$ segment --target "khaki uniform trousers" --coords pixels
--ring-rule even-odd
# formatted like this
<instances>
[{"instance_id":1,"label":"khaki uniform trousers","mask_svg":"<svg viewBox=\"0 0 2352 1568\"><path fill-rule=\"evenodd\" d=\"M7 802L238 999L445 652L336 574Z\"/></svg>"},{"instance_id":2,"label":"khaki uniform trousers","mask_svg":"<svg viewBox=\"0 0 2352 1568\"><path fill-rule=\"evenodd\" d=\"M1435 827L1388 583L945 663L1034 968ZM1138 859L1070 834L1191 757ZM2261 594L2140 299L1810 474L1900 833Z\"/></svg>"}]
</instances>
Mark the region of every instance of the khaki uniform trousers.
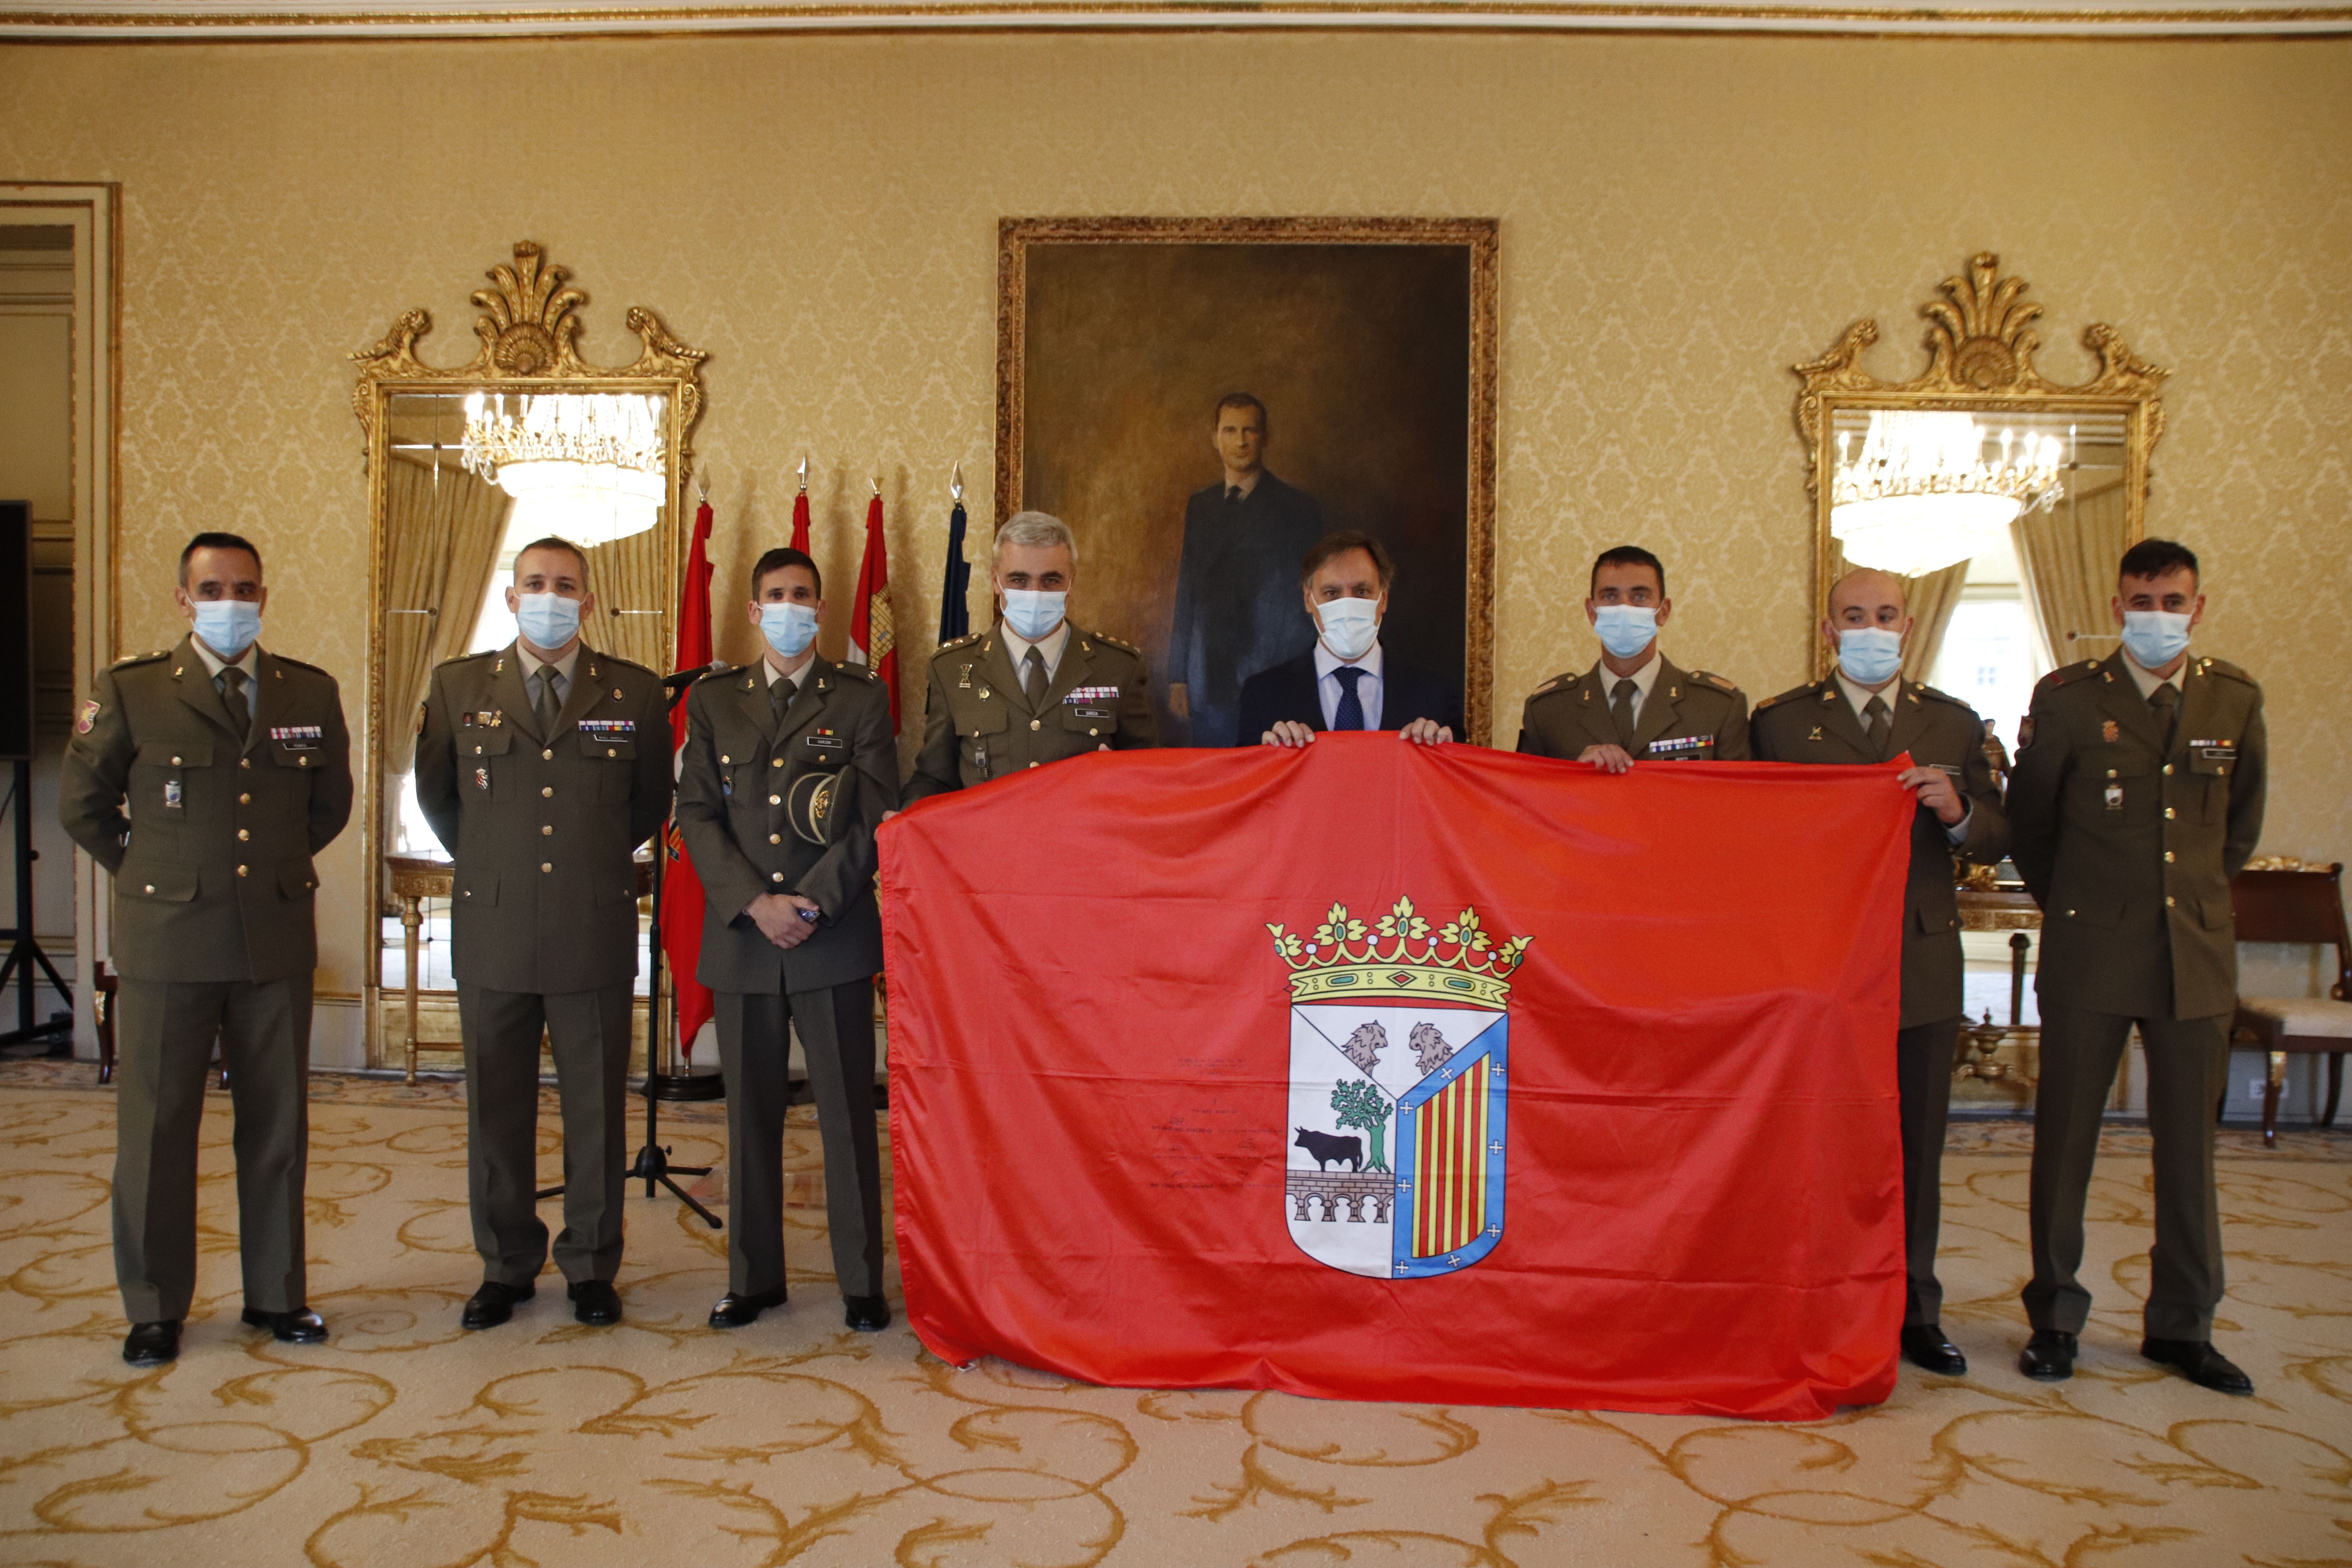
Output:
<instances>
[{"instance_id":1,"label":"khaki uniform trousers","mask_svg":"<svg viewBox=\"0 0 2352 1568\"><path fill-rule=\"evenodd\" d=\"M191 1308L195 1282L198 1150L207 1066L216 1037L230 1080L244 1306L266 1312L289 1311L307 1306L303 1210L307 1154L307 1079L312 1005L312 978L308 973L268 982L184 983L121 979L114 1002L117 1040L117 1152L112 1188L113 1251L125 1314L132 1323L184 1320Z\"/></svg>"}]
</instances>

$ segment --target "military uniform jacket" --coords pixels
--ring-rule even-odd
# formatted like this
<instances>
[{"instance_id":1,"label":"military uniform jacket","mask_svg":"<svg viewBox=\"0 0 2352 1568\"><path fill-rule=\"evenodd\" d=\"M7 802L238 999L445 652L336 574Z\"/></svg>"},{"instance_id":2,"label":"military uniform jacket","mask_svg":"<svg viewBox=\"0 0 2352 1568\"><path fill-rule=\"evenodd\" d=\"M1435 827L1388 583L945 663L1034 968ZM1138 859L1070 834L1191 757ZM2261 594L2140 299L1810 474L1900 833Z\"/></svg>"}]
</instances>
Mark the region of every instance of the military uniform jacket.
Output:
<instances>
[{"instance_id":1,"label":"military uniform jacket","mask_svg":"<svg viewBox=\"0 0 2352 1568\"><path fill-rule=\"evenodd\" d=\"M348 821L353 796L347 731L335 679L320 668L259 650L256 658L255 716L242 742L191 636L170 652L128 658L96 675L60 770L60 819L68 835L114 876L112 962L124 979L177 983L265 982L310 973L316 965L314 855L335 838Z\"/></svg>"},{"instance_id":2,"label":"military uniform jacket","mask_svg":"<svg viewBox=\"0 0 2352 1568\"><path fill-rule=\"evenodd\" d=\"M866 978L882 968L881 931L874 885L877 864L874 836L884 814L898 805L898 761L887 689L864 668L836 666L817 656L800 673L800 685L778 724L762 663L714 672L697 682L688 694L688 738L680 768L677 819L707 898L698 979L713 989L746 994L814 991ZM822 916L809 939L788 952L773 946L746 911L754 898L770 893L794 893L817 904ZM794 784L810 773L832 774L846 796L835 802L828 844L812 843L787 820Z\"/></svg>"},{"instance_id":3,"label":"military uniform jacket","mask_svg":"<svg viewBox=\"0 0 2352 1568\"><path fill-rule=\"evenodd\" d=\"M1885 758L1882 760L1834 676L1759 703L1751 721L1750 738L1757 760L1797 763L1874 764L1908 752L1916 765L1938 768L1950 775L1968 810L1965 837L1957 846L1933 810L1916 811L1903 915L1900 1027L1938 1023L1963 1016L1963 961L1956 892L1954 855L1976 863L1997 864L2010 848L2011 830L1985 750L1982 721L1965 702L1932 688L1902 679L1887 690L1892 710Z\"/></svg>"},{"instance_id":4,"label":"military uniform jacket","mask_svg":"<svg viewBox=\"0 0 2352 1568\"><path fill-rule=\"evenodd\" d=\"M2227 1015L2235 1007L2236 951L2230 880L2249 860L2259 838L2265 800L2266 744L2261 689L2245 672L2218 659L2189 658L2175 678L2181 692L2171 745L2159 746L2158 720L2118 652L2105 660L2076 663L2046 676L2034 691L2027 734L2011 774L2008 801L2015 838L2012 858L2045 917L2036 989L2044 1003L2117 1015L2189 1019Z\"/></svg>"},{"instance_id":5,"label":"military uniform jacket","mask_svg":"<svg viewBox=\"0 0 2352 1568\"><path fill-rule=\"evenodd\" d=\"M1022 689L1000 627L950 642L939 649L929 666L923 742L904 794L910 802L1089 752L1146 748L1156 745L1156 727L1148 701L1145 660L1133 646L1073 626L1042 706L1033 709Z\"/></svg>"},{"instance_id":6,"label":"military uniform jacket","mask_svg":"<svg viewBox=\"0 0 2352 1568\"><path fill-rule=\"evenodd\" d=\"M632 855L667 815L671 790L670 735L661 679L650 668L582 647L565 700L551 731L542 734L520 655L513 647L448 660L435 669L420 723L415 773L420 806L454 860L452 969L460 983L504 992L561 995L628 982L637 971L636 874Z\"/></svg>"},{"instance_id":7,"label":"military uniform jacket","mask_svg":"<svg viewBox=\"0 0 2352 1568\"><path fill-rule=\"evenodd\" d=\"M1747 699L1731 681L1707 672L1682 670L1660 656L1662 668L1637 716L1632 757L1652 760L1746 760L1750 756ZM1523 753L1575 761L1590 746L1620 743L1609 705L1615 679L1600 664L1590 670L1559 675L1538 689L1527 700L1517 750Z\"/></svg>"}]
</instances>

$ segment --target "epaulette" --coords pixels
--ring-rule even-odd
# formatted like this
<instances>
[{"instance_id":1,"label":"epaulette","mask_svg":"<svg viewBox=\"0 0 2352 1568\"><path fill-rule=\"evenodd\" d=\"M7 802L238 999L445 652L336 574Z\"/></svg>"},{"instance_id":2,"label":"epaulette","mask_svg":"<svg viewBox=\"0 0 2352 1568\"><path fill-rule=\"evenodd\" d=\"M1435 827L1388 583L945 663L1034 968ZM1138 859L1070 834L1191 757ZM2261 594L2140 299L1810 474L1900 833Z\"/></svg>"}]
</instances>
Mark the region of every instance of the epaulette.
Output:
<instances>
[{"instance_id":1,"label":"epaulette","mask_svg":"<svg viewBox=\"0 0 2352 1568\"><path fill-rule=\"evenodd\" d=\"M1707 683L1725 692L1738 694L1738 689L1735 683L1725 678L1711 672L1695 669L1688 672L1689 678L1695 681Z\"/></svg>"},{"instance_id":2,"label":"epaulette","mask_svg":"<svg viewBox=\"0 0 2352 1568\"><path fill-rule=\"evenodd\" d=\"M696 684L717 679L722 679L741 672L751 666L731 664L720 661L696 677Z\"/></svg>"},{"instance_id":3,"label":"epaulette","mask_svg":"<svg viewBox=\"0 0 2352 1568\"><path fill-rule=\"evenodd\" d=\"M1580 679L1582 672L1571 671L1556 676L1537 688L1529 696L1528 701L1554 691L1572 689Z\"/></svg>"},{"instance_id":4,"label":"epaulette","mask_svg":"<svg viewBox=\"0 0 2352 1568\"><path fill-rule=\"evenodd\" d=\"M271 656L278 663L322 676L331 679L331 674L320 666L305 661L273 653Z\"/></svg>"},{"instance_id":5,"label":"epaulette","mask_svg":"<svg viewBox=\"0 0 2352 1568\"><path fill-rule=\"evenodd\" d=\"M1756 703L1752 711L1759 714L1780 703L1814 693L1821 689L1822 682L1807 683L1777 694Z\"/></svg>"},{"instance_id":6,"label":"epaulette","mask_svg":"<svg viewBox=\"0 0 2352 1568\"><path fill-rule=\"evenodd\" d=\"M608 652L597 651L596 659L608 666L615 666L633 670L656 680L662 679L657 672L645 665Z\"/></svg>"},{"instance_id":7,"label":"epaulette","mask_svg":"<svg viewBox=\"0 0 2352 1568\"><path fill-rule=\"evenodd\" d=\"M2223 676L2251 686L2259 683L2242 668L2222 659L2200 657L2196 661L2201 673Z\"/></svg>"},{"instance_id":8,"label":"epaulette","mask_svg":"<svg viewBox=\"0 0 2352 1568\"><path fill-rule=\"evenodd\" d=\"M2038 683L2042 687L2054 688L2072 684L2086 678L2096 670L2100 660L2083 660L2053 670Z\"/></svg>"},{"instance_id":9,"label":"epaulette","mask_svg":"<svg viewBox=\"0 0 2352 1568\"><path fill-rule=\"evenodd\" d=\"M121 658L109 667L110 670L119 670L144 664L162 660L169 657L170 649L141 653Z\"/></svg>"},{"instance_id":10,"label":"epaulette","mask_svg":"<svg viewBox=\"0 0 2352 1568\"><path fill-rule=\"evenodd\" d=\"M460 664L490 658L504 651L501 647L455 656L444 660L438 668L450 668Z\"/></svg>"},{"instance_id":11,"label":"epaulette","mask_svg":"<svg viewBox=\"0 0 2352 1568\"><path fill-rule=\"evenodd\" d=\"M1912 689L1916 695L1973 711L1972 706L1964 700L1923 683L1915 683Z\"/></svg>"},{"instance_id":12,"label":"epaulette","mask_svg":"<svg viewBox=\"0 0 2352 1568\"><path fill-rule=\"evenodd\" d=\"M1119 638L1098 633L1085 634L1090 640L1140 657L1142 652L1137 646Z\"/></svg>"},{"instance_id":13,"label":"epaulette","mask_svg":"<svg viewBox=\"0 0 2352 1568\"><path fill-rule=\"evenodd\" d=\"M880 679L876 671L869 666L860 663L848 663L845 662L835 666L835 669L845 675L854 675L870 683L877 681Z\"/></svg>"},{"instance_id":14,"label":"epaulette","mask_svg":"<svg viewBox=\"0 0 2352 1568\"><path fill-rule=\"evenodd\" d=\"M944 653L963 647L978 641L982 634L974 631L940 645L936 651L940 653Z\"/></svg>"}]
</instances>

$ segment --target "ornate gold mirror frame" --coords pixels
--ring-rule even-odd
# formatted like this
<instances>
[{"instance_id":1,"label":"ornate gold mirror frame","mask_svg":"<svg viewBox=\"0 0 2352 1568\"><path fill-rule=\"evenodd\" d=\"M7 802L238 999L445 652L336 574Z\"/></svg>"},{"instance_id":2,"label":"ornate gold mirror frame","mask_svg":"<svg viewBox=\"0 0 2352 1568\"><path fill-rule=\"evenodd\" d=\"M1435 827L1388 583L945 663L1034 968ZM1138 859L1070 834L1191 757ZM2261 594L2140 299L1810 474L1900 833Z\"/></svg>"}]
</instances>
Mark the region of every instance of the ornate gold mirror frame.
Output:
<instances>
[{"instance_id":1,"label":"ornate gold mirror frame","mask_svg":"<svg viewBox=\"0 0 2352 1568\"><path fill-rule=\"evenodd\" d=\"M1815 504L1814 596L1818 619L1843 562L1831 527L1839 431L1854 429L1874 410L1954 410L1980 414L2064 433L2081 425L2116 453L2116 479L2097 484L2097 507L2078 505L2077 493L2092 495L2081 463L2070 454L2067 497L2050 512L2029 511L2018 523L2027 604L2059 664L2082 655L2069 645L2112 634L2105 613L2114 562L2124 548L2144 537L2151 453L2165 426L2160 389L2168 373L2132 355L2116 329L2102 323L2086 327L2080 341L2098 359L2098 374L2076 386L2047 381L2035 363L2041 305L2024 301L2025 281L1999 276L1998 256L1986 251L1971 258L1965 275L1948 278L1939 287L1945 297L1922 305L1928 363L1921 374L1907 382L1883 382L1860 363L1880 331L1874 320L1855 321L1826 356L1791 367L1802 384L1794 412L1807 458L1807 489ZM1957 595L1958 584L1937 584L1937 574L1914 580L1913 611L1921 616L1940 586ZM1815 679L1827 675L1830 658L1825 645L1808 628ZM1906 658L1905 675L1927 679Z\"/></svg>"},{"instance_id":2,"label":"ornate gold mirror frame","mask_svg":"<svg viewBox=\"0 0 2352 1568\"><path fill-rule=\"evenodd\" d=\"M706 353L679 343L652 310L631 306L624 320L642 343L635 363L619 368L589 364L577 352L584 292L570 287L569 269L546 262L539 244L519 241L511 260L488 269L489 287L472 293L479 348L469 363L446 368L425 363L415 350L433 324L425 309L407 310L376 345L350 354L360 369L352 401L365 438L371 526L371 605L381 612L373 617L368 669L368 748L362 790L370 862L368 1043L370 1065L383 1066L382 920L404 913L413 932L418 897L436 890L432 873L388 866L387 747L414 731L413 670L432 631L404 632L402 690L387 679L386 660L395 618L414 615L422 629L438 625L440 604L394 605L387 596L437 598L390 577L393 561L395 436L410 407L430 411L416 417L446 423L452 400L472 394L646 394L661 398L660 431L666 456L665 495L649 543L628 549L627 583L606 583L628 539L592 551L590 581L600 612L583 637L602 651L641 656L667 668L681 563L680 514L691 464L691 435L704 403L699 370ZM483 485L459 469L458 446L435 447L431 481ZM477 570L466 588L488 579Z\"/></svg>"}]
</instances>

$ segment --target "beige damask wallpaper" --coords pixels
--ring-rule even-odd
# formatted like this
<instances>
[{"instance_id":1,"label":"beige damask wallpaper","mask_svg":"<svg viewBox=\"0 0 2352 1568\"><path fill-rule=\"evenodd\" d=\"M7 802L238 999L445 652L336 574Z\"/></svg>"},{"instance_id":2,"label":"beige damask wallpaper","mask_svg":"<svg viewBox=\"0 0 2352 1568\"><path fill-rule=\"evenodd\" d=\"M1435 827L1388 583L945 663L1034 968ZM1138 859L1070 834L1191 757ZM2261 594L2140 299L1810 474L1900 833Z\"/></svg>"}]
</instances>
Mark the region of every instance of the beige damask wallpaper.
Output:
<instances>
[{"instance_id":1,"label":"beige damask wallpaper","mask_svg":"<svg viewBox=\"0 0 2352 1568\"><path fill-rule=\"evenodd\" d=\"M518 237L541 239L590 292L590 356L624 353L623 308L642 301L710 356L700 444L720 513L722 574L738 573L787 526L792 464L813 454L823 563L847 584L869 473L885 473L901 625L929 641L952 462L991 493L995 221L1003 215L1382 213L1496 216L1503 221L1497 684L1507 744L1515 695L1592 652L1562 588L1597 548L1633 538L1665 555L1678 607L1670 650L1766 695L1805 674L1809 527L1788 372L1862 314L1882 321L1881 370L1913 370L1913 309L1973 250L1994 248L2050 308L2050 372L2081 374L2080 327L2106 321L2174 375L2150 521L2206 554L2215 608L2201 647L2250 666L2268 685L2277 763L2269 848L2352 858L2352 801L2340 759L2351 730L2352 463L2352 44L2098 44L1777 38L1177 35L0 48L0 174L124 185L121 648L169 636L168 552L199 526L250 531L272 555L271 642L356 680L366 643L364 492L345 355L416 303L436 313L427 355L454 363L470 351L466 292ZM355 992L366 938L355 832L330 855L324 989Z\"/></svg>"}]
</instances>

